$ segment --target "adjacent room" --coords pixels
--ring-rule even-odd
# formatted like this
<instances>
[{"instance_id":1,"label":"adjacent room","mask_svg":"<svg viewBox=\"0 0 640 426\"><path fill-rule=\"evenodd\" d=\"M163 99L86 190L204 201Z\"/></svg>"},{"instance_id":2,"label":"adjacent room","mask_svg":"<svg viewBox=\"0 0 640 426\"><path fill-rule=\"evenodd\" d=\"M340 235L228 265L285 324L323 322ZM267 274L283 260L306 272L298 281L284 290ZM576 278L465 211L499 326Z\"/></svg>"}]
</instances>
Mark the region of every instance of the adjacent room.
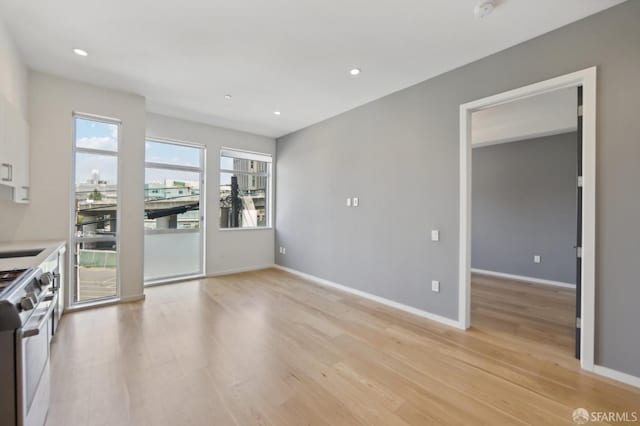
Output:
<instances>
[{"instance_id":1,"label":"adjacent room","mask_svg":"<svg viewBox=\"0 0 640 426\"><path fill-rule=\"evenodd\" d=\"M475 328L521 345L557 360L568 357L580 358L579 331L576 326L580 313L577 309L581 274L580 255L582 214L581 209L581 160L582 122L580 100L582 88L571 87L487 108L472 114L472 199L471 270L472 274L471 305L471 324Z\"/></svg>"},{"instance_id":2,"label":"adjacent room","mask_svg":"<svg viewBox=\"0 0 640 426\"><path fill-rule=\"evenodd\" d=\"M637 265L640 254L640 202L635 194L640 177L640 108L640 2L633 0L459 0L222 2L217 0L0 1L0 426L167 425L548 425L640 423L640 293Z\"/></svg>"}]
</instances>

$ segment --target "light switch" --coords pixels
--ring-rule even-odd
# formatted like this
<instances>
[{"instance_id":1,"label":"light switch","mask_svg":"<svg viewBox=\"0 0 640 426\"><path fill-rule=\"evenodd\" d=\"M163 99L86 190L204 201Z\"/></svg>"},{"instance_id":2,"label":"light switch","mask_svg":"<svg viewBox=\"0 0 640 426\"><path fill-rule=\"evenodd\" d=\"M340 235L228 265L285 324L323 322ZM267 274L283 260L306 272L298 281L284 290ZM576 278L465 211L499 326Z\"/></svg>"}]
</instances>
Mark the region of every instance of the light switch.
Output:
<instances>
[{"instance_id":1,"label":"light switch","mask_svg":"<svg viewBox=\"0 0 640 426\"><path fill-rule=\"evenodd\" d=\"M439 292L440 282L436 280L432 280L431 285L432 291L435 292Z\"/></svg>"},{"instance_id":2,"label":"light switch","mask_svg":"<svg viewBox=\"0 0 640 426\"><path fill-rule=\"evenodd\" d=\"M439 230L432 230L431 233L431 241L438 242L440 240L439 237Z\"/></svg>"},{"instance_id":3,"label":"light switch","mask_svg":"<svg viewBox=\"0 0 640 426\"><path fill-rule=\"evenodd\" d=\"M346 201L346 205L347 207L351 207L352 203L352 202L351 198L347 198Z\"/></svg>"},{"instance_id":4,"label":"light switch","mask_svg":"<svg viewBox=\"0 0 640 426\"><path fill-rule=\"evenodd\" d=\"M541 263L541 256L538 255L534 255L534 263L538 263L537 264Z\"/></svg>"},{"instance_id":5,"label":"light switch","mask_svg":"<svg viewBox=\"0 0 640 426\"><path fill-rule=\"evenodd\" d=\"M354 197L353 200L353 205L354 207L358 207L359 205L359 199L358 197Z\"/></svg>"}]
</instances>

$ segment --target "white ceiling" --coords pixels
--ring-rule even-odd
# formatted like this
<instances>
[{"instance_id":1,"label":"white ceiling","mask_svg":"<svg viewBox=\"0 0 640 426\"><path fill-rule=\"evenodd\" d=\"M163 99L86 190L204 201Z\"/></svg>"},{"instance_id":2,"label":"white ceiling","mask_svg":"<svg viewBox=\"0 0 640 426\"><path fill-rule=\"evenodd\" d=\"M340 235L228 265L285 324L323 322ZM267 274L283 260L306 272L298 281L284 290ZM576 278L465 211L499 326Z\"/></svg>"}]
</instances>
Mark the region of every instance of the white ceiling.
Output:
<instances>
[{"instance_id":1,"label":"white ceiling","mask_svg":"<svg viewBox=\"0 0 640 426\"><path fill-rule=\"evenodd\" d=\"M501 0L491 16L477 21L473 15L475 0L109 0L0 0L0 13L31 68L71 78L144 95L150 111L275 137L289 133L564 25L619 3L624 0ZM87 50L90 55L84 59L71 53L74 46ZM353 77L347 72L355 66L364 70L360 76ZM224 99L225 93L234 95L230 102ZM280 116L273 115L274 110L283 111Z\"/></svg>"}]
</instances>

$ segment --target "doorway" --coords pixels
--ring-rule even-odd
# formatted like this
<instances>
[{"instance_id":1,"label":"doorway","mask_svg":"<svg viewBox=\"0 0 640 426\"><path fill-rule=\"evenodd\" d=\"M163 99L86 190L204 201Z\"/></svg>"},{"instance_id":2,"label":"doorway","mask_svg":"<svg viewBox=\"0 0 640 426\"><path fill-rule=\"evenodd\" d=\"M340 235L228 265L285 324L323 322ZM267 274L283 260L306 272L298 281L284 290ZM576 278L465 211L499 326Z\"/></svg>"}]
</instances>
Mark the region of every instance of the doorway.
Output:
<instances>
[{"instance_id":1,"label":"doorway","mask_svg":"<svg viewBox=\"0 0 640 426\"><path fill-rule=\"evenodd\" d=\"M578 89L568 88L483 110L473 114L471 264L471 326L477 330L512 342L513 346L534 347L537 354L553 359L565 358L570 361L574 352L577 274L576 263L578 176L578 126L577 111Z\"/></svg>"},{"instance_id":2,"label":"doorway","mask_svg":"<svg viewBox=\"0 0 640 426\"><path fill-rule=\"evenodd\" d=\"M71 303L75 305L93 303L119 297L118 251L119 243L119 172L118 157L120 130L120 124L118 120L82 114L74 114L73 119L74 130L73 153L73 178L71 222L72 267L74 272L71 276Z\"/></svg>"},{"instance_id":3,"label":"doorway","mask_svg":"<svg viewBox=\"0 0 640 426\"><path fill-rule=\"evenodd\" d=\"M524 100L539 95L548 94L561 89L580 88L582 95L582 106L580 110L582 117L581 137L582 153L580 164L582 171L580 182L582 194L579 206L582 212L582 218L576 252L580 257L578 274L582 282L577 282L576 299L576 334L579 339L580 360L582 368L593 370L594 361L595 257L595 119L596 71L595 67L460 105L460 139L461 143L460 160L460 198L459 313L460 323L463 328L469 328L471 321L471 269L472 201L472 159L473 137L472 114L512 102Z\"/></svg>"}]
</instances>

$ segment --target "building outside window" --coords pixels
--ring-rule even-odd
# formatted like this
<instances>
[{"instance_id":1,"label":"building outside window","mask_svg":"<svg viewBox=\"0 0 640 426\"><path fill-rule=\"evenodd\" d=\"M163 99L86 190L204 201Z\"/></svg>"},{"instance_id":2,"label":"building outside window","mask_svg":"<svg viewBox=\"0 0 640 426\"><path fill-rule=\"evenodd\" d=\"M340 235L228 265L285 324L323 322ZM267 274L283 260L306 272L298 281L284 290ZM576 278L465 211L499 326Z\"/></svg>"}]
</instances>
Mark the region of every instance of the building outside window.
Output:
<instances>
[{"instance_id":1,"label":"building outside window","mask_svg":"<svg viewBox=\"0 0 640 426\"><path fill-rule=\"evenodd\" d=\"M271 204L271 180L272 158L270 154L262 154L224 148L221 152L220 163L220 229L247 228L262 228L271 226L270 208Z\"/></svg>"}]
</instances>

